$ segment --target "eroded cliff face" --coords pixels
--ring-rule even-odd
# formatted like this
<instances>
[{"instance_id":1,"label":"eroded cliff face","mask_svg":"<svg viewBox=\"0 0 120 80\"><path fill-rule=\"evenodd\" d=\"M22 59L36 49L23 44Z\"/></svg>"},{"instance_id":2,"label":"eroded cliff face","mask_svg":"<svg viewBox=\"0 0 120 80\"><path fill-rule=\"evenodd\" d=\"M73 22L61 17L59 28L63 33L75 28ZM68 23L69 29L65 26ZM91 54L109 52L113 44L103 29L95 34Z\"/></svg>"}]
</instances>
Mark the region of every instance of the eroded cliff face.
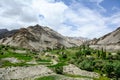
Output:
<instances>
[{"instance_id":1,"label":"eroded cliff face","mask_svg":"<svg viewBox=\"0 0 120 80\"><path fill-rule=\"evenodd\" d=\"M120 27L118 28L114 31L105 35L102 37L97 39L93 39L93 40L88 43L90 43L90 47L97 49L99 49L103 48L109 51L115 51L120 50Z\"/></svg>"},{"instance_id":2,"label":"eroded cliff face","mask_svg":"<svg viewBox=\"0 0 120 80\"><path fill-rule=\"evenodd\" d=\"M47 27L43 27L39 25L34 25L36 26L31 26L27 28L22 28L16 31L10 36L9 37L7 36L3 38L0 40L0 44L2 44L16 46L30 49L35 50L42 51L40 50L52 49L66 47L80 46L82 43L82 39L81 41L79 40L74 39L73 41L73 39L69 39L53 30Z\"/></svg>"}]
</instances>

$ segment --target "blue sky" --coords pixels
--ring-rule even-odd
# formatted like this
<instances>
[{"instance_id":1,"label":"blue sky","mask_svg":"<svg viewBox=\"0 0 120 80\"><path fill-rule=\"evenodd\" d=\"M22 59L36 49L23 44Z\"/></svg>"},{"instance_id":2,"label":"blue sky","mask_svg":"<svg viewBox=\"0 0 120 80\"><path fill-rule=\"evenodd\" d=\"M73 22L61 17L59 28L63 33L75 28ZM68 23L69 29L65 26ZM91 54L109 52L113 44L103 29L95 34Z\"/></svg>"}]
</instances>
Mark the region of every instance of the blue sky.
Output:
<instances>
[{"instance_id":1,"label":"blue sky","mask_svg":"<svg viewBox=\"0 0 120 80\"><path fill-rule=\"evenodd\" d=\"M79 37L79 36L83 37L92 38L90 39L97 37L97 38L102 36L114 30L118 27L120 27L120 0L0 0L0 28L6 28L10 30L13 29L17 29L23 27L27 27L31 25L39 24L45 26L47 26L55 30L65 36Z\"/></svg>"}]
</instances>

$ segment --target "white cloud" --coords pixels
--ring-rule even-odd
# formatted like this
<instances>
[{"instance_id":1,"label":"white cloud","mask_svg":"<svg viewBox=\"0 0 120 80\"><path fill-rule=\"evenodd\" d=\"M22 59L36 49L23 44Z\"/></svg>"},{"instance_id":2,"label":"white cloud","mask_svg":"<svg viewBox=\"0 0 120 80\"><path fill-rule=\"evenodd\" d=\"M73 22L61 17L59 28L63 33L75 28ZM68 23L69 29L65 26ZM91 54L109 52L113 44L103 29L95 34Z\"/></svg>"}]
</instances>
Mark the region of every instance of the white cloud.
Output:
<instances>
[{"instance_id":1,"label":"white cloud","mask_svg":"<svg viewBox=\"0 0 120 80\"><path fill-rule=\"evenodd\" d=\"M94 9L91 9L87 7L83 4L82 3L78 3L75 1L73 1L71 5L68 6L61 1L57 2L55 2L55 0L16 0L0 0L0 26L1 24L0 28L7 28L11 29L15 28L26 27L26 26L38 24L50 27L53 29L66 36L81 36L90 38L99 37L113 30L109 27L107 26L119 26L120 20L119 21L120 16L119 13L113 15L109 17L106 17L101 14L101 11L105 10L102 6L98 5L104 0L89 0L95 4L97 4L96 7L99 7L99 11L98 12L98 8Z\"/></svg>"}]
</instances>

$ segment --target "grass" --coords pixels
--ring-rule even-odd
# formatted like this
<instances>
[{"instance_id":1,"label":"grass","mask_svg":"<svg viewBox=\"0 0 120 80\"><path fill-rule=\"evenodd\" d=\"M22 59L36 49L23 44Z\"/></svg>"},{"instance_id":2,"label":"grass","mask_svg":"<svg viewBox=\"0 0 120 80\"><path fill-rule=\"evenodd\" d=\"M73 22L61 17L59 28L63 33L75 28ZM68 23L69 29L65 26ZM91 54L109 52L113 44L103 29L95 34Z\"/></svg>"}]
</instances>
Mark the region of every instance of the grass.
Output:
<instances>
[{"instance_id":1,"label":"grass","mask_svg":"<svg viewBox=\"0 0 120 80\"><path fill-rule=\"evenodd\" d=\"M94 80L111 80L107 77L105 77L101 76L101 77L97 79L96 77Z\"/></svg>"},{"instance_id":2,"label":"grass","mask_svg":"<svg viewBox=\"0 0 120 80\"><path fill-rule=\"evenodd\" d=\"M9 52L5 53L4 55L0 55L0 58L13 57L18 58L16 59L28 61L32 60L32 57L24 54L15 53Z\"/></svg>"},{"instance_id":3,"label":"grass","mask_svg":"<svg viewBox=\"0 0 120 80\"><path fill-rule=\"evenodd\" d=\"M16 67L17 66L33 66L35 64L26 64L25 62L17 63L10 63L9 61L5 61L1 63L3 64L0 66L1 67L5 67L12 66Z\"/></svg>"},{"instance_id":4,"label":"grass","mask_svg":"<svg viewBox=\"0 0 120 80\"><path fill-rule=\"evenodd\" d=\"M58 80L58 76L54 75L50 75L52 76L46 76L34 79L37 80Z\"/></svg>"},{"instance_id":5,"label":"grass","mask_svg":"<svg viewBox=\"0 0 120 80\"><path fill-rule=\"evenodd\" d=\"M39 59L41 60L36 60L37 63L43 65L50 65L52 63L51 60L44 60L46 59L43 60Z\"/></svg>"},{"instance_id":6,"label":"grass","mask_svg":"<svg viewBox=\"0 0 120 80\"><path fill-rule=\"evenodd\" d=\"M47 66L50 68L52 68L64 66L68 64L60 62L58 64L54 65Z\"/></svg>"},{"instance_id":7,"label":"grass","mask_svg":"<svg viewBox=\"0 0 120 80\"><path fill-rule=\"evenodd\" d=\"M86 76L76 75L68 74L64 74L65 76L75 78L85 78L92 79L94 78Z\"/></svg>"},{"instance_id":8,"label":"grass","mask_svg":"<svg viewBox=\"0 0 120 80\"><path fill-rule=\"evenodd\" d=\"M0 53L0 60L1 58L14 57L18 59L21 60L29 61L33 59L32 56L31 56L27 54L21 54L9 51L5 51L5 52L2 56Z\"/></svg>"}]
</instances>

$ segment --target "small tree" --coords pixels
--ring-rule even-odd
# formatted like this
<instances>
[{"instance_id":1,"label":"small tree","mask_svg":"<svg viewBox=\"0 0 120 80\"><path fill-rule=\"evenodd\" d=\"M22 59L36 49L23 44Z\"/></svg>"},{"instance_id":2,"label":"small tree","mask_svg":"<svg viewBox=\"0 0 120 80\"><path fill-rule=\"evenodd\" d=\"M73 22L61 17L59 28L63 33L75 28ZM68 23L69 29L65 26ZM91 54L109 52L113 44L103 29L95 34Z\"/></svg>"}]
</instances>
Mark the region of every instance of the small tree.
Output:
<instances>
[{"instance_id":1,"label":"small tree","mask_svg":"<svg viewBox=\"0 0 120 80\"><path fill-rule=\"evenodd\" d=\"M114 68L113 64L109 63L105 65L104 68L105 71L108 77L113 77L111 75L114 70Z\"/></svg>"},{"instance_id":2,"label":"small tree","mask_svg":"<svg viewBox=\"0 0 120 80\"><path fill-rule=\"evenodd\" d=\"M116 80L118 80L119 77L120 79L120 63L119 65L115 67L115 72Z\"/></svg>"},{"instance_id":3,"label":"small tree","mask_svg":"<svg viewBox=\"0 0 120 80\"><path fill-rule=\"evenodd\" d=\"M117 54L120 55L120 51L117 51Z\"/></svg>"},{"instance_id":4,"label":"small tree","mask_svg":"<svg viewBox=\"0 0 120 80\"><path fill-rule=\"evenodd\" d=\"M79 51L75 53L75 55L78 59L82 54L81 51Z\"/></svg>"},{"instance_id":5,"label":"small tree","mask_svg":"<svg viewBox=\"0 0 120 80\"><path fill-rule=\"evenodd\" d=\"M63 66L59 66L55 67L55 72L58 74L63 74Z\"/></svg>"},{"instance_id":6,"label":"small tree","mask_svg":"<svg viewBox=\"0 0 120 80\"><path fill-rule=\"evenodd\" d=\"M100 56L100 51L98 49L97 54L98 59Z\"/></svg>"},{"instance_id":7,"label":"small tree","mask_svg":"<svg viewBox=\"0 0 120 80\"><path fill-rule=\"evenodd\" d=\"M63 53L65 54L62 54L62 58L66 59L67 58L67 54Z\"/></svg>"}]
</instances>

